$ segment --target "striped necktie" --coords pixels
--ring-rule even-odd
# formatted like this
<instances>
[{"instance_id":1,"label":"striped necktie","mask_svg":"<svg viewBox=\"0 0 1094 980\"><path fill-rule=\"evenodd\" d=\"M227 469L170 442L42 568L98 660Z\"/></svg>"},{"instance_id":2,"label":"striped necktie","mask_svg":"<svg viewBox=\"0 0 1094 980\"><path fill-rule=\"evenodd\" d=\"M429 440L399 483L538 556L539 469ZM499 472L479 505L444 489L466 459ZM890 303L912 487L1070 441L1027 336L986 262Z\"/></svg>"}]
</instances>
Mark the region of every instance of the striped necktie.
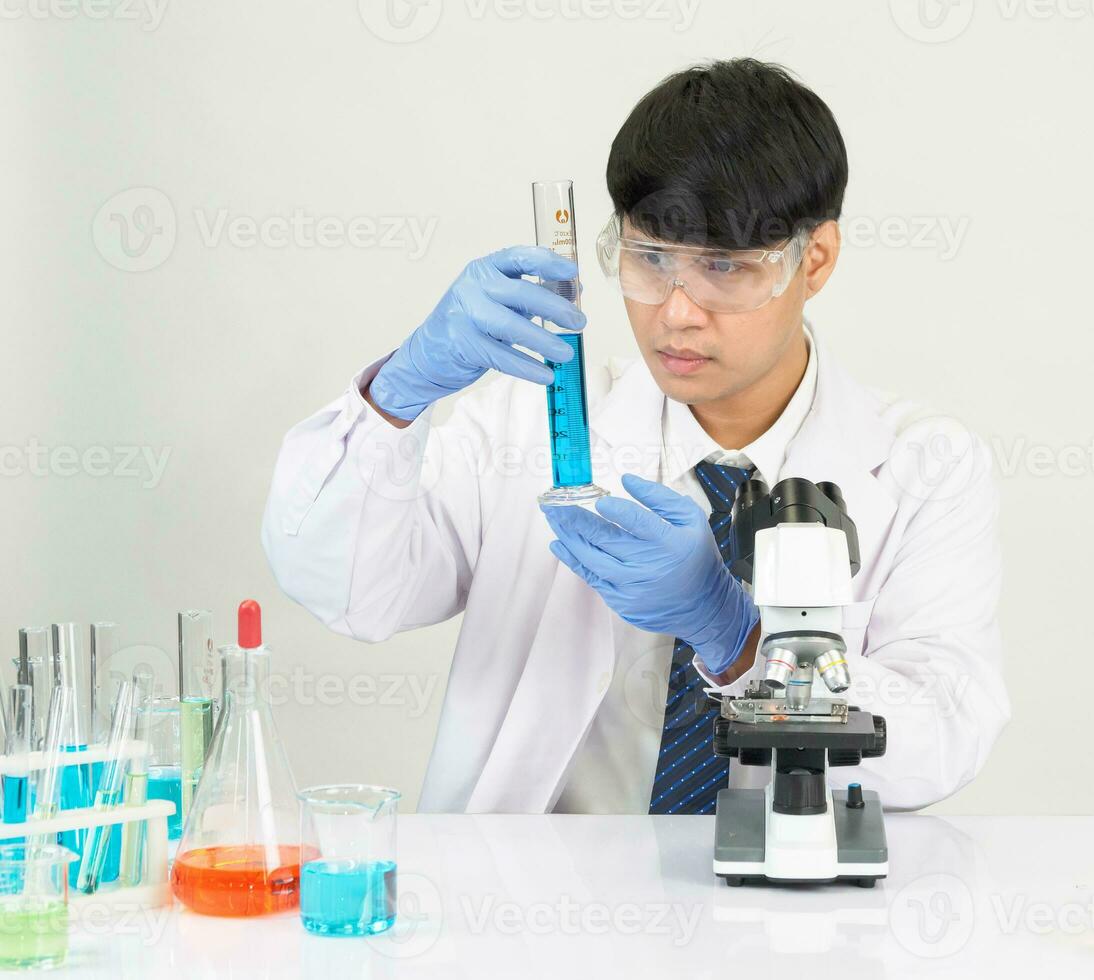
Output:
<instances>
[{"instance_id":1,"label":"striped necktie","mask_svg":"<svg viewBox=\"0 0 1094 980\"><path fill-rule=\"evenodd\" d=\"M713 754L713 725L719 708L704 695L705 683L692 664L694 650L678 638L674 643L661 742L649 812L653 814L705 814L714 812L717 792L728 783L729 759ZM749 478L754 470L703 462L696 465L695 472L712 506L710 525L724 562L729 563L731 510L738 486Z\"/></svg>"}]
</instances>

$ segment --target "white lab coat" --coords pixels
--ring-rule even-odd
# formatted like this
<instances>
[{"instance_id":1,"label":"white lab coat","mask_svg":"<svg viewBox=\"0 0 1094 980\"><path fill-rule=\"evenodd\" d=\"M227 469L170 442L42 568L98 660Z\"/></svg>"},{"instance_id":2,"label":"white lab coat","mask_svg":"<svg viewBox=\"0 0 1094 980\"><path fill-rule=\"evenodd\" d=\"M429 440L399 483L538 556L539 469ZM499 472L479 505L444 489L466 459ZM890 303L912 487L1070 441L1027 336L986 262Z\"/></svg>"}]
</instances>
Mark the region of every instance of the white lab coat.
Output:
<instances>
[{"instance_id":1,"label":"white lab coat","mask_svg":"<svg viewBox=\"0 0 1094 980\"><path fill-rule=\"evenodd\" d=\"M450 420L433 428L428 413L400 431L370 410L359 393L383 361L364 370L340 399L289 431L280 453L264 518L263 541L273 571L283 590L337 632L369 642L464 613L438 731L419 805L423 811L549 812L617 667L616 640L626 625L547 549L552 535L537 506L537 495L550 484L544 392L537 386L500 377L461 396ZM984 444L952 420L924 417L910 404L886 399L856 384L818 341L818 379L812 409L789 447L781 475L837 482L858 529L862 566L853 581L855 603L845 610L844 630L852 679L849 700L888 719L888 753L882 758L830 771L834 785L856 779L878 792L888 808L917 808L950 795L975 777L1009 715L996 617L1000 580L996 493ZM594 481L614 494L624 494L619 477L627 471L658 478L664 398L642 361L589 371ZM731 783L761 785L768 770L734 765ZM759 666L725 691L740 693Z\"/></svg>"}]
</instances>

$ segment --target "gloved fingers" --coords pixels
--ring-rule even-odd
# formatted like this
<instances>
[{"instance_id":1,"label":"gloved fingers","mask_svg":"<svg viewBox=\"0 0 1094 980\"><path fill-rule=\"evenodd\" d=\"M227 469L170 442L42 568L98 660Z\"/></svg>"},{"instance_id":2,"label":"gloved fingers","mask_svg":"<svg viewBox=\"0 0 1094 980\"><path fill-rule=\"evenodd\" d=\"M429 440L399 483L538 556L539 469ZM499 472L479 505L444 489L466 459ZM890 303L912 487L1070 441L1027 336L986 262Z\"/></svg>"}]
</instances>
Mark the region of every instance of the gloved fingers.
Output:
<instances>
[{"instance_id":1,"label":"gloved fingers","mask_svg":"<svg viewBox=\"0 0 1094 980\"><path fill-rule=\"evenodd\" d=\"M587 318L574 303L555 293L543 285L522 279L496 279L483 284L483 291L497 302L526 317L539 317L571 330L581 330L586 326Z\"/></svg>"},{"instance_id":2,"label":"gloved fingers","mask_svg":"<svg viewBox=\"0 0 1094 980\"><path fill-rule=\"evenodd\" d=\"M661 539L667 528L666 522L650 510L632 501L617 497L607 496L597 501L596 508L598 513L630 534L645 541L657 541Z\"/></svg>"},{"instance_id":3,"label":"gloved fingers","mask_svg":"<svg viewBox=\"0 0 1094 980\"><path fill-rule=\"evenodd\" d=\"M578 534L588 542L620 561L625 561L633 557L638 549L648 549L647 541L637 539L628 531L598 514L579 506L553 507L540 507L556 535L569 534Z\"/></svg>"},{"instance_id":4,"label":"gloved fingers","mask_svg":"<svg viewBox=\"0 0 1094 980\"><path fill-rule=\"evenodd\" d=\"M552 281L562 281L577 278L578 268L575 262L558 255L549 249L538 246L515 246L492 253L484 260L508 278L518 278L523 275L529 275Z\"/></svg>"},{"instance_id":5,"label":"gloved fingers","mask_svg":"<svg viewBox=\"0 0 1094 980\"><path fill-rule=\"evenodd\" d=\"M637 573L625 564L586 539L573 527L563 526L554 530L559 540L583 566L603 580L605 584L613 586L625 584L631 581Z\"/></svg>"},{"instance_id":6,"label":"gloved fingers","mask_svg":"<svg viewBox=\"0 0 1094 980\"><path fill-rule=\"evenodd\" d=\"M593 588L599 590L605 587L605 583L597 576L583 565L561 541L556 540L550 543L549 548L558 560L585 581Z\"/></svg>"},{"instance_id":7,"label":"gloved fingers","mask_svg":"<svg viewBox=\"0 0 1094 980\"><path fill-rule=\"evenodd\" d=\"M693 499L670 489L662 484L629 473L622 476L623 486L631 496L670 523L679 526L692 526L698 521L706 524L706 517Z\"/></svg>"},{"instance_id":8,"label":"gloved fingers","mask_svg":"<svg viewBox=\"0 0 1094 980\"><path fill-rule=\"evenodd\" d=\"M478 328L493 339L509 345L518 344L553 361L565 363L573 359L574 351L570 345L542 327L531 323L519 314L485 296L480 296L470 302L469 314Z\"/></svg>"},{"instance_id":9,"label":"gloved fingers","mask_svg":"<svg viewBox=\"0 0 1094 980\"><path fill-rule=\"evenodd\" d=\"M484 360L489 361L489 366L505 374L542 385L550 385L554 379L554 371L542 362L503 343L484 337Z\"/></svg>"}]
</instances>

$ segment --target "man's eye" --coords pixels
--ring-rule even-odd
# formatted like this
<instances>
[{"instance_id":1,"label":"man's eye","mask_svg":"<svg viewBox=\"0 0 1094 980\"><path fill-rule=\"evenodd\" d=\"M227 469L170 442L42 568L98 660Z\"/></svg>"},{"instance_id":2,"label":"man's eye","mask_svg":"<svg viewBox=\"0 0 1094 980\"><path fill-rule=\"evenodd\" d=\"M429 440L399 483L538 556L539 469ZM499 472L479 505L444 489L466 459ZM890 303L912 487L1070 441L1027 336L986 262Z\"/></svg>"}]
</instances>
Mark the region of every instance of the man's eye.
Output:
<instances>
[{"instance_id":1,"label":"man's eye","mask_svg":"<svg viewBox=\"0 0 1094 980\"><path fill-rule=\"evenodd\" d=\"M645 252L644 257L645 263L655 268L663 268L666 264L665 257L658 253L652 252Z\"/></svg>"},{"instance_id":2,"label":"man's eye","mask_svg":"<svg viewBox=\"0 0 1094 980\"><path fill-rule=\"evenodd\" d=\"M707 271L719 275L729 275L739 270L739 266L731 260L727 259L712 259L707 262Z\"/></svg>"}]
</instances>

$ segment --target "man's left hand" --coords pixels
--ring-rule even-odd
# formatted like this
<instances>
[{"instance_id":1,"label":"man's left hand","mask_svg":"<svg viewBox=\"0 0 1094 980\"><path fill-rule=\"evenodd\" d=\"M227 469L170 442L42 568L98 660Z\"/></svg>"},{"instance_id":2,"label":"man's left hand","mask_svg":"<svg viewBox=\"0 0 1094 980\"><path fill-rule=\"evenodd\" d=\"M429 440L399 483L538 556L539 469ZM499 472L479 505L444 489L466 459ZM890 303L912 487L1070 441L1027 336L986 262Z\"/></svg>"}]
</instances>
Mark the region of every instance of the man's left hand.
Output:
<instances>
[{"instance_id":1,"label":"man's left hand","mask_svg":"<svg viewBox=\"0 0 1094 980\"><path fill-rule=\"evenodd\" d=\"M608 606L624 620L644 630L672 635L689 643L712 674L723 674L738 659L759 617L753 601L724 564L705 514L693 500L662 485L628 473L623 478L624 488L636 502L616 497L605 497L596 502L596 513L578 506L541 508L557 538L550 546L552 553L600 594Z\"/></svg>"}]
</instances>

